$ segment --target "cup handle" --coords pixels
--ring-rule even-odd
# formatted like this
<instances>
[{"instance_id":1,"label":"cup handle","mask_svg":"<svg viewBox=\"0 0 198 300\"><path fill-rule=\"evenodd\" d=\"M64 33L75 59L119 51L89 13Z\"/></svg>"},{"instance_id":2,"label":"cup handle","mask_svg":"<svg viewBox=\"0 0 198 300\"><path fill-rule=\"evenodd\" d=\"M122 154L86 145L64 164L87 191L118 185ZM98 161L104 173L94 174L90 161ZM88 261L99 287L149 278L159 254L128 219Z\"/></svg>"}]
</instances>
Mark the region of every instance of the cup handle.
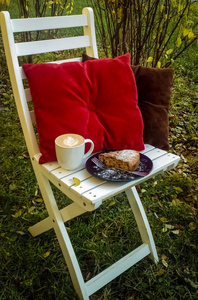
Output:
<instances>
[{"instance_id":1,"label":"cup handle","mask_svg":"<svg viewBox=\"0 0 198 300\"><path fill-rule=\"evenodd\" d=\"M91 146L89 150L86 154L85 153L83 158L85 158L89 156L93 151L94 147L94 145L93 141L89 139L85 139L84 143L89 143L87 142L91 143Z\"/></svg>"}]
</instances>

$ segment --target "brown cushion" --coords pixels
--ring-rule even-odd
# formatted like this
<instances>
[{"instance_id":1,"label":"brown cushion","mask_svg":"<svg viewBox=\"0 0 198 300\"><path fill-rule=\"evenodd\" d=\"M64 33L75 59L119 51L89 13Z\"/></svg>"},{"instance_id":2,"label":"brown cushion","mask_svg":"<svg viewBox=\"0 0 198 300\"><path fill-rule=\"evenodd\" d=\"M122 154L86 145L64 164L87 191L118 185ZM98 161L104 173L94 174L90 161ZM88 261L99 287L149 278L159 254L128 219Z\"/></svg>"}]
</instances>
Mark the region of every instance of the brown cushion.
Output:
<instances>
[{"instance_id":1,"label":"brown cushion","mask_svg":"<svg viewBox=\"0 0 198 300\"><path fill-rule=\"evenodd\" d=\"M157 68L149 68L140 66L136 66L132 65L132 69L135 76L138 94L138 105L141 111L143 119L144 125L144 131L143 138L145 143L149 144L161 149L165 150L169 150L168 136L169 132L169 122L168 115L170 103L171 94L171 90L173 82L174 69L164 68L161 69ZM83 61L95 59L83 53L82 60Z\"/></svg>"},{"instance_id":2,"label":"brown cushion","mask_svg":"<svg viewBox=\"0 0 198 300\"><path fill-rule=\"evenodd\" d=\"M169 120L168 115L170 103L171 93L171 89L173 82L173 76L174 72L173 69L166 68L162 69L154 68L148 68L140 66L132 66L133 71L135 75L138 93L138 104L141 111L143 117L144 127L144 135L143 133L144 142L164 150L168 150L169 148L168 136L169 132Z\"/></svg>"}]
</instances>

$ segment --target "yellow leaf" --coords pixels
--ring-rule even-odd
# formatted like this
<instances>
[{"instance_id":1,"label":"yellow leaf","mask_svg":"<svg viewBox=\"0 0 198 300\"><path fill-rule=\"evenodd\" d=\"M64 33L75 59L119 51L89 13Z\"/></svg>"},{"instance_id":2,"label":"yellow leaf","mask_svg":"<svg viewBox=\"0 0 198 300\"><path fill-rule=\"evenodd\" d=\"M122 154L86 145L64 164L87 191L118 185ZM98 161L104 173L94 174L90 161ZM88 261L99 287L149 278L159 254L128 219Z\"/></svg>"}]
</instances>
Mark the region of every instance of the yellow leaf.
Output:
<instances>
[{"instance_id":1,"label":"yellow leaf","mask_svg":"<svg viewBox=\"0 0 198 300\"><path fill-rule=\"evenodd\" d=\"M170 224L164 224L164 226L168 229L174 229L174 226Z\"/></svg>"},{"instance_id":2,"label":"yellow leaf","mask_svg":"<svg viewBox=\"0 0 198 300\"><path fill-rule=\"evenodd\" d=\"M161 217L160 220L162 222L166 222L167 220L167 218L163 217Z\"/></svg>"},{"instance_id":3,"label":"yellow leaf","mask_svg":"<svg viewBox=\"0 0 198 300\"><path fill-rule=\"evenodd\" d=\"M198 137L193 137L192 140L198 140Z\"/></svg>"},{"instance_id":4,"label":"yellow leaf","mask_svg":"<svg viewBox=\"0 0 198 300\"><path fill-rule=\"evenodd\" d=\"M166 260L167 258L168 257L164 254L162 254L161 257L162 260Z\"/></svg>"},{"instance_id":5,"label":"yellow leaf","mask_svg":"<svg viewBox=\"0 0 198 300\"><path fill-rule=\"evenodd\" d=\"M46 258L50 255L50 251L48 251L44 253L43 257Z\"/></svg>"},{"instance_id":6,"label":"yellow leaf","mask_svg":"<svg viewBox=\"0 0 198 300\"><path fill-rule=\"evenodd\" d=\"M156 274L156 276L160 276L164 274L165 270L164 269L160 269Z\"/></svg>"},{"instance_id":7,"label":"yellow leaf","mask_svg":"<svg viewBox=\"0 0 198 300\"><path fill-rule=\"evenodd\" d=\"M183 30L183 35L184 37L188 35L190 31L189 29L185 28Z\"/></svg>"},{"instance_id":8,"label":"yellow leaf","mask_svg":"<svg viewBox=\"0 0 198 300\"><path fill-rule=\"evenodd\" d=\"M180 232L180 230L173 230L172 233L176 235L178 235Z\"/></svg>"},{"instance_id":9,"label":"yellow leaf","mask_svg":"<svg viewBox=\"0 0 198 300\"><path fill-rule=\"evenodd\" d=\"M167 268L168 267L168 263L164 260L162 260L162 264Z\"/></svg>"},{"instance_id":10,"label":"yellow leaf","mask_svg":"<svg viewBox=\"0 0 198 300\"><path fill-rule=\"evenodd\" d=\"M73 182L75 185L76 186L80 185L81 182L78 178L74 177L73 178Z\"/></svg>"},{"instance_id":11,"label":"yellow leaf","mask_svg":"<svg viewBox=\"0 0 198 300\"><path fill-rule=\"evenodd\" d=\"M25 235L25 233L21 231L17 231L15 232L21 235Z\"/></svg>"},{"instance_id":12,"label":"yellow leaf","mask_svg":"<svg viewBox=\"0 0 198 300\"><path fill-rule=\"evenodd\" d=\"M173 49L170 49L166 51L166 54L169 55L173 52Z\"/></svg>"},{"instance_id":13,"label":"yellow leaf","mask_svg":"<svg viewBox=\"0 0 198 300\"><path fill-rule=\"evenodd\" d=\"M161 63L162 62L158 61L157 66L159 69L161 67Z\"/></svg>"},{"instance_id":14,"label":"yellow leaf","mask_svg":"<svg viewBox=\"0 0 198 300\"><path fill-rule=\"evenodd\" d=\"M43 199L42 198L38 198L34 200L37 202L40 203L44 202L43 201Z\"/></svg>"},{"instance_id":15,"label":"yellow leaf","mask_svg":"<svg viewBox=\"0 0 198 300\"><path fill-rule=\"evenodd\" d=\"M196 228L196 226L194 222L190 222L189 225L189 226L191 230L195 230Z\"/></svg>"},{"instance_id":16,"label":"yellow leaf","mask_svg":"<svg viewBox=\"0 0 198 300\"><path fill-rule=\"evenodd\" d=\"M162 232L167 232L169 230L165 227L163 227Z\"/></svg>"},{"instance_id":17,"label":"yellow leaf","mask_svg":"<svg viewBox=\"0 0 198 300\"><path fill-rule=\"evenodd\" d=\"M174 187L174 189L180 192L183 192L183 189L179 187Z\"/></svg>"},{"instance_id":18,"label":"yellow leaf","mask_svg":"<svg viewBox=\"0 0 198 300\"><path fill-rule=\"evenodd\" d=\"M180 47L180 46L182 42L181 38L179 36L176 41L176 46L179 47Z\"/></svg>"},{"instance_id":19,"label":"yellow leaf","mask_svg":"<svg viewBox=\"0 0 198 300\"><path fill-rule=\"evenodd\" d=\"M70 227L66 227L67 232L71 232L71 228Z\"/></svg>"},{"instance_id":20,"label":"yellow leaf","mask_svg":"<svg viewBox=\"0 0 198 300\"><path fill-rule=\"evenodd\" d=\"M172 201L173 205L177 206L181 205L182 201L176 198L174 199L172 199Z\"/></svg>"},{"instance_id":21,"label":"yellow leaf","mask_svg":"<svg viewBox=\"0 0 198 300\"><path fill-rule=\"evenodd\" d=\"M159 201L158 200L158 205L161 207L163 207L162 203Z\"/></svg>"},{"instance_id":22,"label":"yellow leaf","mask_svg":"<svg viewBox=\"0 0 198 300\"><path fill-rule=\"evenodd\" d=\"M153 57L149 57L147 60L147 62L152 62L153 61Z\"/></svg>"},{"instance_id":23,"label":"yellow leaf","mask_svg":"<svg viewBox=\"0 0 198 300\"><path fill-rule=\"evenodd\" d=\"M192 244L189 244L190 247L195 248L196 248L196 245Z\"/></svg>"},{"instance_id":24,"label":"yellow leaf","mask_svg":"<svg viewBox=\"0 0 198 300\"><path fill-rule=\"evenodd\" d=\"M161 14L164 8L164 5L162 4L160 8L160 9Z\"/></svg>"},{"instance_id":25,"label":"yellow leaf","mask_svg":"<svg viewBox=\"0 0 198 300\"><path fill-rule=\"evenodd\" d=\"M188 38L191 39L193 39L195 36L193 32L191 30L188 34Z\"/></svg>"},{"instance_id":26,"label":"yellow leaf","mask_svg":"<svg viewBox=\"0 0 198 300\"><path fill-rule=\"evenodd\" d=\"M116 202L115 201L111 201L109 204L109 206L111 206L115 205Z\"/></svg>"},{"instance_id":27,"label":"yellow leaf","mask_svg":"<svg viewBox=\"0 0 198 300\"><path fill-rule=\"evenodd\" d=\"M11 215L15 218L17 218L21 216L22 214L22 210L21 209L18 211L13 215Z\"/></svg>"}]
</instances>

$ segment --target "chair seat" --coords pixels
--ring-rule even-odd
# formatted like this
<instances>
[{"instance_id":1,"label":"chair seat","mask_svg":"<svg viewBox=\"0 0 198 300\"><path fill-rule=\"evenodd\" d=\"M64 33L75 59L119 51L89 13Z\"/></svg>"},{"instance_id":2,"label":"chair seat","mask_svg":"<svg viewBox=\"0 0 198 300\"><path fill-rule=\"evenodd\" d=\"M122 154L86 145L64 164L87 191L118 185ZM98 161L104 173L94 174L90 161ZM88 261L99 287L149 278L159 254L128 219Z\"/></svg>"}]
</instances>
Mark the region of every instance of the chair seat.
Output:
<instances>
[{"instance_id":1,"label":"chair seat","mask_svg":"<svg viewBox=\"0 0 198 300\"><path fill-rule=\"evenodd\" d=\"M180 160L179 156L171 154L167 152L149 145L145 145L145 150L140 152L144 154L150 158L153 162L153 168L150 173L150 174L144 177L139 177L136 179L129 182L113 182L103 181L93 176L87 171L83 165L78 169L74 171L69 171L65 170L59 166L58 162L53 162L47 163L40 165L41 171L52 183L60 189L66 194L75 202L80 206L81 206L88 211L93 210L99 207L104 200L112 196L125 190L130 187L135 186L162 172L173 168L177 165L179 160ZM80 185L76 186L73 181L73 177L77 178L81 181ZM37 156L37 162L40 156Z\"/></svg>"}]
</instances>

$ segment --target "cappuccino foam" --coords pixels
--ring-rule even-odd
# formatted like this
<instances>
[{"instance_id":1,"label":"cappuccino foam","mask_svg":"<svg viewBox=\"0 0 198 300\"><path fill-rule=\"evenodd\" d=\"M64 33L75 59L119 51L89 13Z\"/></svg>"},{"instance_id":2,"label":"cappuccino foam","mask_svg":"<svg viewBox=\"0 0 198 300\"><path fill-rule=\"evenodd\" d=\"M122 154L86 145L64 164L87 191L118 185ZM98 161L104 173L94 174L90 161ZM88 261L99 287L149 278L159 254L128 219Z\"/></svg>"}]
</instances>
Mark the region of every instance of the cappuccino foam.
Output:
<instances>
[{"instance_id":1,"label":"cappuccino foam","mask_svg":"<svg viewBox=\"0 0 198 300\"><path fill-rule=\"evenodd\" d=\"M57 138L56 141L60 146L67 147L76 147L82 144L83 144L84 140L85 139L81 136L76 134L64 134L66 135L62 135Z\"/></svg>"}]
</instances>

